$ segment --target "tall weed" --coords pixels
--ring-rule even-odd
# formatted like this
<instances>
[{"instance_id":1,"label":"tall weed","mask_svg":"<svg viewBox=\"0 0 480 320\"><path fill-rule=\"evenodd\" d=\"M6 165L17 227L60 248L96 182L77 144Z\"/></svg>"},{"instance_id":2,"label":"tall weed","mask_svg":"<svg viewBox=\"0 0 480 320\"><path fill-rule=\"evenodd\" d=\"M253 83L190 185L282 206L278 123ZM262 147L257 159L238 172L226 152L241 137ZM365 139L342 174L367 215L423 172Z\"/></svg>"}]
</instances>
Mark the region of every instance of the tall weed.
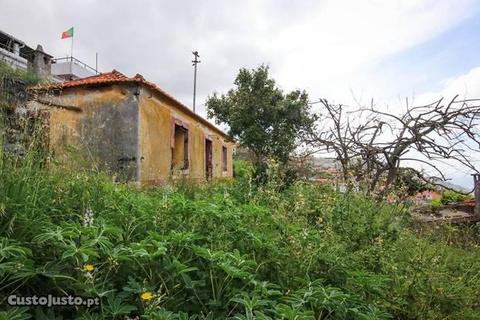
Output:
<instances>
[{"instance_id":1,"label":"tall weed","mask_svg":"<svg viewBox=\"0 0 480 320\"><path fill-rule=\"evenodd\" d=\"M478 297L480 293L480 250L473 231L462 243L454 241L460 236L454 227L446 236L440 236L433 230L412 230L407 208L380 203L360 196L338 194L331 188L298 182L281 191L273 184L260 188L250 185L248 175L231 182L191 185L185 184L143 189L132 185L113 184L108 176L84 170L69 171L52 165L48 168L35 161L15 161L4 156L0 162L0 304L4 310L0 316L6 319L49 318L82 319L132 319L138 316L148 319L394 319L474 319L480 317ZM101 298L102 304L93 308L79 307L12 309L5 304L10 294L22 295L75 295Z\"/></svg>"}]
</instances>

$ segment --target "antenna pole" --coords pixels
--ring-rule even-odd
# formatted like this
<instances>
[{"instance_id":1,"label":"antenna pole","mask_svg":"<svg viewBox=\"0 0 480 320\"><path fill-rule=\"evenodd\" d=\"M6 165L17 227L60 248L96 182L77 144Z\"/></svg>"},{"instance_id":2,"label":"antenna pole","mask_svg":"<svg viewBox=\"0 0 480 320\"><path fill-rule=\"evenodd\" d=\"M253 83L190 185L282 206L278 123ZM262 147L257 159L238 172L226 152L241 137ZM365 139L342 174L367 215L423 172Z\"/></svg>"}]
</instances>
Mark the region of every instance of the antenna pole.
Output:
<instances>
[{"instance_id":1,"label":"antenna pole","mask_svg":"<svg viewBox=\"0 0 480 320\"><path fill-rule=\"evenodd\" d=\"M194 68L194 80L193 99L193 112L195 112L196 100L196 88L197 70L197 64L201 62L201 61L197 59L200 57L197 50L191 53L194 55L194 60L192 60L192 61Z\"/></svg>"}]
</instances>

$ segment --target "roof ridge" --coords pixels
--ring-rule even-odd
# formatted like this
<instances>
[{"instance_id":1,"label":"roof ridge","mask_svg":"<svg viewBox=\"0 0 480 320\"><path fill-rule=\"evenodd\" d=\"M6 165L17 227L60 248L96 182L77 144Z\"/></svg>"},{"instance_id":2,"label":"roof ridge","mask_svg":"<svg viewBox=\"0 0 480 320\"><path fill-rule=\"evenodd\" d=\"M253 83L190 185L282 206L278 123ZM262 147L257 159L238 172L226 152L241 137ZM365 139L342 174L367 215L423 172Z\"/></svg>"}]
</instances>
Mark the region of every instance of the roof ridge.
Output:
<instances>
[{"instance_id":1,"label":"roof ridge","mask_svg":"<svg viewBox=\"0 0 480 320\"><path fill-rule=\"evenodd\" d=\"M88 77L72 80L67 80L62 82L56 83L51 83L41 84L37 85L32 88L33 90L52 89L57 88L59 89L84 85L105 83L119 81L127 81L132 79L120 72L114 69L110 72L96 74Z\"/></svg>"},{"instance_id":2,"label":"roof ridge","mask_svg":"<svg viewBox=\"0 0 480 320\"><path fill-rule=\"evenodd\" d=\"M34 91L47 91L51 89L65 89L67 88L84 86L132 82L133 83L140 83L152 90L171 100L187 113L201 121L208 126L219 132L226 137L231 138L224 132L209 121L198 114L194 113L190 108L173 96L164 90L155 83L147 80L140 74L137 73L134 77L129 77L114 69L110 72L106 73L100 73L100 74L85 78L57 83L49 83L41 85L37 85L30 88Z\"/></svg>"}]
</instances>

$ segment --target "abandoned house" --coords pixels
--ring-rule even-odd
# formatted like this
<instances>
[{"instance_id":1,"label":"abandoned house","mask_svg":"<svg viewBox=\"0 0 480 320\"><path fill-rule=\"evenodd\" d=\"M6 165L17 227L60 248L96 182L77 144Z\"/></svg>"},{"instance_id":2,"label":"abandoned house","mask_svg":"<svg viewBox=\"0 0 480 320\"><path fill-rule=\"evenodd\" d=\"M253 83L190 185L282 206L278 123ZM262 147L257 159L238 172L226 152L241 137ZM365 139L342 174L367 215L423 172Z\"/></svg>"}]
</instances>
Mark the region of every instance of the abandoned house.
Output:
<instances>
[{"instance_id":1,"label":"abandoned house","mask_svg":"<svg viewBox=\"0 0 480 320\"><path fill-rule=\"evenodd\" d=\"M182 177L198 180L233 177L232 157L235 145L234 141L225 133L154 84L146 80L140 75L128 77L117 71L109 72L82 79L38 86L32 89L35 98L29 103L29 109L44 110L47 115L47 133L49 146L56 159L69 161L69 145L76 146L89 161L102 169L112 173L118 181L137 181L143 184L156 184Z\"/></svg>"}]
</instances>

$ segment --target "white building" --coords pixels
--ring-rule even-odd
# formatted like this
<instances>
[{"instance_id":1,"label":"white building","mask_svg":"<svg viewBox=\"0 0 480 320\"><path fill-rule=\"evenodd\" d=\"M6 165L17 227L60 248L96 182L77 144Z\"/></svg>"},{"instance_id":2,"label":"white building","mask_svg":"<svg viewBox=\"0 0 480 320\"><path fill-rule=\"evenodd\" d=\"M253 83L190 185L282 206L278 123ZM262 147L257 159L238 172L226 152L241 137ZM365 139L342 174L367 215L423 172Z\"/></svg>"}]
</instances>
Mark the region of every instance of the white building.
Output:
<instances>
[{"instance_id":1,"label":"white building","mask_svg":"<svg viewBox=\"0 0 480 320\"><path fill-rule=\"evenodd\" d=\"M62 80L62 81L69 80L75 80L84 78L92 76L98 74L97 70L84 63L73 57L66 57L64 58L58 58L53 60L51 71L52 75Z\"/></svg>"},{"instance_id":2,"label":"white building","mask_svg":"<svg viewBox=\"0 0 480 320\"><path fill-rule=\"evenodd\" d=\"M85 78L99 73L93 68L73 57L69 57L53 59L52 56L44 52L42 46L38 45L36 49L30 47L22 41L14 37L7 33L0 30L0 59L16 69L29 70L49 80L59 82L67 80L73 80Z\"/></svg>"},{"instance_id":3,"label":"white building","mask_svg":"<svg viewBox=\"0 0 480 320\"><path fill-rule=\"evenodd\" d=\"M0 30L0 59L8 64L13 68L18 69L27 70L28 66L28 62L32 55L33 49L29 47L22 41Z\"/></svg>"}]
</instances>

